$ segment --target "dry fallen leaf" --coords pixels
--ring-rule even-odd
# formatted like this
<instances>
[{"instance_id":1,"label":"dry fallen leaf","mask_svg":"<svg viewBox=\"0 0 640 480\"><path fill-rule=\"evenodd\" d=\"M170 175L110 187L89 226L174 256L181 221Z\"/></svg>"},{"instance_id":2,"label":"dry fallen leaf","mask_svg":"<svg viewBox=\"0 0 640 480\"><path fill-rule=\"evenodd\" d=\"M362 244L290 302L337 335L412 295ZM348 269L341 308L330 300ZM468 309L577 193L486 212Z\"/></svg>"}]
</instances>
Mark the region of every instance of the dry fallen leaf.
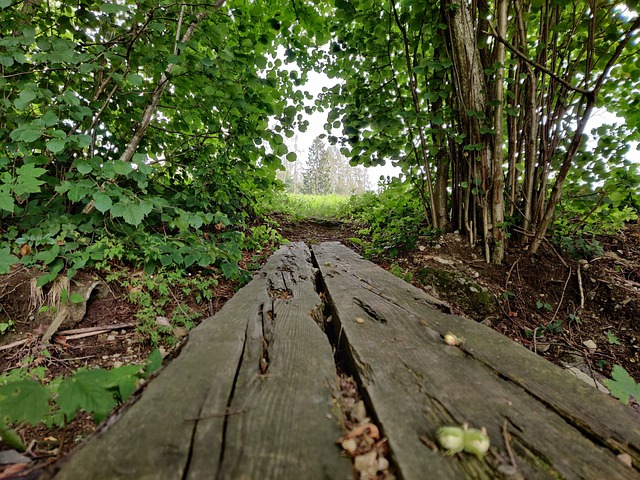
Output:
<instances>
[{"instance_id":1,"label":"dry fallen leaf","mask_svg":"<svg viewBox=\"0 0 640 480\"><path fill-rule=\"evenodd\" d=\"M357 448L357 443L355 439L351 438L345 438L341 443L342 448L346 451L350 453L356 452Z\"/></svg>"},{"instance_id":2,"label":"dry fallen leaf","mask_svg":"<svg viewBox=\"0 0 640 480\"><path fill-rule=\"evenodd\" d=\"M368 434L372 439L379 440L380 436L378 427L374 424L370 423L365 424L354 427L350 432L348 432L345 438L354 438L362 435L368 432Z\"/></svg>"},{"instance_id":3,"label":"dry fallen leaf","mask_svg":"<svg viewBox=\"0 0 640 480\"><path fill-rule=\"evenodd\" d=\"M633 468L633 464L632 457L627 453L622 453L617 456L618 460L626 466L630 468Z\"/></svg>"},{"instance_id":4,"label":"dry fallen leaf","mask_svg":"<svg viewBox=\"0 0 640 480\"><path fill-rule=\"evenodd\" d=\"M355 457L354 462L354 468L360 473L360 477L362 480L371 478L375 478L378 470L378 463L377 452L374 450L359 456Z\"/></svg>"}]
</instances>

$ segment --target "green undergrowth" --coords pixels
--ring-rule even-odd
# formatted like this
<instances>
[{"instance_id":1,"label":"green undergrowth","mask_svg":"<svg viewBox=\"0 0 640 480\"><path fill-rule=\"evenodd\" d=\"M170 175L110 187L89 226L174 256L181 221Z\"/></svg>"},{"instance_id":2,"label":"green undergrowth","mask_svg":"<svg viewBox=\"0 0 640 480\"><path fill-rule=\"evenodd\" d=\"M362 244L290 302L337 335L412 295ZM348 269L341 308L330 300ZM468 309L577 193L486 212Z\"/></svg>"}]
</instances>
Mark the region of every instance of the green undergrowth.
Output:
<instances>
[{"instance_id":1,"label":"green undergrowth","mask_svg":"<svg viewBox=\"0 0 640 480\"><path fill-rule=\"evenodd\" d=\"M0 374L0 438L5 445L23 451L25 447L23 440L15 430L25 424L36 426L40 424L63 427L81 412L90 413L97 423L103 420L117 405L121 404L147 379L162 366L162 357L159 351L155 350L142 365L128 365L108 370L100 368L92 369L81 369L68 376L59 376L47 381L45 368L41 366L28 369L16 369ZM40 355L48 355L45 349Z\"/></svg>"},{"instance_id":2,"label":"green undergrowth","mask_svg":"<svg viewBox=\"0 0 640 480\"><path fill-rule=\"evenodd\" d=\"M351 197L348 204L343 208L342 215L350 220L358 227L358 238L352 240L362 246L362 251L366 256L389 257L394 258L403 252L414 250L419 237L437 235L439 231L429 227L425 220L424 212L417 189L411 184L394 179L382 187L381 192L367 192L361 195Z\"/></svg>"},{"instance_id":3,"label":"green undergrowth","mask_svg":"<svg viewBox=\"0 0 640 480\"><path fill-rule=\"evenodd\" d=\"M312 220L334 220L342 217L351 197L345 195L331 194L321 195L282 193L274 198L271 203L271 208L273 212L284 214L293 221Z\"/></svg>"}]
</instances>

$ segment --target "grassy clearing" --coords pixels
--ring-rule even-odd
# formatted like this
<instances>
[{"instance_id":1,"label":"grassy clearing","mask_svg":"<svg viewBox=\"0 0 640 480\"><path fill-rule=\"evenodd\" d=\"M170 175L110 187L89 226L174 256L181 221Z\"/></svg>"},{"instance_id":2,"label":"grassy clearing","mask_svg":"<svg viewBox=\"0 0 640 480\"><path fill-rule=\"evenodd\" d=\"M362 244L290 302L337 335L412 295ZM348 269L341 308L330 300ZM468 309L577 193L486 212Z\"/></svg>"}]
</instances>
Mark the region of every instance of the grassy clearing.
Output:
<instances>
[{"instance_id":1,"label":"grassy clearing","mask_svg":"<svg viewBox=\"0 0 640 480\"><path fill-rule=\"evenodd\" d=\"M290 194L282 194L273 201L272 208L274 212L282 213L289 216L295 221L309 219L317 219L324 220L335 219L343 216L346 208L349 202L350 196L346 195L329 194L325 195Z\"/></svg>"}]
</instances>

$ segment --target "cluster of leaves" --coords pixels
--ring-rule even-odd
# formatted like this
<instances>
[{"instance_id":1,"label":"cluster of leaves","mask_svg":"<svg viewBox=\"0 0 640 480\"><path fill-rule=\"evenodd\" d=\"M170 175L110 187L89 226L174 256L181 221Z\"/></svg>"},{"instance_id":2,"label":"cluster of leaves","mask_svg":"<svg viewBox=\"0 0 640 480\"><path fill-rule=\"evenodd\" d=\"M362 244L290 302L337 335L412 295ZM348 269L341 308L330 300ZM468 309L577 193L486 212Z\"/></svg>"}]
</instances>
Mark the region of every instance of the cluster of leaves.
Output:
<instances>
[{"instance_id":1,"label":"cluster of leaves","mask_svg":"<svg viewBox=\"0 0 640 480\"><path fill-rule=\"evenodd\" d=\"M409 251L414 248L419 236L435 233L426 224L423 208L417 189L413 184L394 178L383 186L379 193L368 192L362 195L351 197L349 204L345 207L347 215L363 226L358 233L370 239L364 245L364 251L366 255L395 257L403 251Z\"/></svg>"},{"instance_id":2,"label":"cluster of leaves","mask_svg":"<svg viewBox=\"0 0 640 480\"><path fill-rule=\"evenodd\" d=\"M640 164L627 158L635 135L624 125L605 124L591 130L592 138L598 139L594 149L587 141L575 159L575 169L571 171L567 179L564 198L557 208L552 232L555 242L571 255L580 258L588 258L602 254L601 247L595 238L597 235L619 231L625 223L637 220L640 213Z\"/></svg>"},{"instance_id":3,"label":"cluster of leaves","mask_svg":"<svg viewBox=\"0 0 640 480\"><path fill-rule=\"evenodd\" d=\"M107 370L99 368L90 370L79 370L67 378L57 377L45 384L31 377L35 374L42 377L42 371L30 372L20 369L4 373L0 378L0 438L11 447L25 450L21 439L9 425L27 423L35 426L41 423L61 426L74 419L80 411L92 414L96 422L102 421L115 406L125 401L135 390L142 379L146 379L162 366L162 356L157 349L149 357L144 366L136 365L129 365Z\"/></svg>"},{"instance_id":4,"label":"cluster of leaves","mask_svg":"<svg viewBox=\"0 0 640 480\"><path fill-rule=\"evenodd\" d=\"M343 153L362 165L377 165L392 161L424 189L421 193L428 219L434 227L459 230L485 242L485 256L499 263L507 237L528 242L528 236L518 237L522 231L536 235L530 250L536 251L555 214L557 230L566 221L569 230L612 229L637 216L638 176L636 167L623 158L632 142L639 139L637 116L639 67L634 60L639 45L633 39L639 24L635 2L612 1L512 1L464 2L445 0L424 3L413 0L387 3L344 0L335 1L337 23L327 59L329 75L341 79L334 87L326 88L319 103L329 108L327 130L333 133L332 142L343 144ZM626 117L628 127L602 126L592 134L599 144L588 153L584 129L595 106ZM601 194L605 197L598 209L592 210ZM558 205L564 189L568 199ZM341 127L342 137L334 134Z\"/></svg>"},{"instance_id":5,"label":"cluster of leaves","mask_svg":"<svg viewBox=\"0 0 640 480\"><path fill-rule=\"evenodd\" d=\"M280 159L288 154L283 135L293 135L293 126L306 127L298 114L306 95L298 88L305 76L293 78L272 55L278 44L290 47L289 62L295 59L294 49L304 42L289 37L297 17L274 3L269 13L264 4L244 1L195 5L152 1L108 3L97 0L81 0L75 4L0 1L0 135L4 140L0 149L0 273L6 273L14 262L44 268L43 284L65 270L71 277L79 269L115 260L146 267L147 271L172 264L180 268L219 266L227 276L235 277L242 243L242 223L260 212L259 203L274 190ZM312 18L314 10L304 11L306 17Z\"/></svg>"},{"instance_id":6,"label":"cluster of leaves","mask_svg":"<svg viewBox=\"0 0 640 480\"><path fill-rule=\"evenodd\" d=\"M189 300L193 299L198 306L213 299L212 287L218 284L216 276L204 276L200 274L192 274L179 270L170 270L160 269L152 275L148 275L141 272L137 274L119 270L107 276L107 281L115 281L128 290L128 300L136 306L136 319L137 331L142 334L144 339L155 346L162 343L170 346L175 344L179 338L185 334L196 325L198 319L202 317L202 310L190 304Z\"/></svg>"}]
</instances>

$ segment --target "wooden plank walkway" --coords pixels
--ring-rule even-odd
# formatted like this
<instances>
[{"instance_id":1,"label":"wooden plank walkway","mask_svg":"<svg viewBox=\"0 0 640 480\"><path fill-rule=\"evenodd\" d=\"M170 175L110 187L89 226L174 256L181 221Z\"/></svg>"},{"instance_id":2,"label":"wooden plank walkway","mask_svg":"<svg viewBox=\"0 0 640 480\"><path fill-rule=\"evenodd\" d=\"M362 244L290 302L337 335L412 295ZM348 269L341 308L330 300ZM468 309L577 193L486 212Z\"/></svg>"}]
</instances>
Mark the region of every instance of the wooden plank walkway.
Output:
<instances>
[{"instance_id":1,"label":"wooden plank walkway","mask_svg":"<svg viewBox=\"0 0 640 480\"><path fill-rule=\"evenodd\" d=\"M253 281L234 296L221 311L192 331L181 353L143 391L140 399L114 418L63 464L55 479L355 479L351 464L335 442L341 437L334 398L337 380L333 351L357 379L369 409L387 439L397 479L526 478L640 479L640 416L604 394L496 332L473 321L440 312L442 303L367 261L338 243L324 243L313 247L313 256L303 243L287 245L274 254ZM489 454L481 459L465 453L450 457L435 448L438 427L466 423L476 428L485 427L492 442ZM466 339L462 345L447 345L442 338L449 332ZM323 319L323 299L331 310L330 321ZM627 454L634 465L628 468L617 456Z\"/></svg>"},{"instance_id":2,"label":"wooden plank walkway","mask_svg":"<svg viewBox=\"0 0 640 480\"><path fill-rule=\"evenodd\" d=\"M338 243L325 243L313 248L335 311L336 324L367 397L388 440L402 479L501 478L502 474L512 471L503 432L507 430L519 475L526 478L640 479L640 416L613 399L491 329L473 321L441 313L433 308L431 299L427 294L365 260ZM434 433L442 425L459 425L466 421L476 428L486 427L496 453L481 461L470 455L448 458L425 447L424 440L435 440ZM466 340L461 346L448 346L443 340L448 331ZM630 454L635 469L625 466L616 456L622 453Z\"/></svg>"},{"instance_id":3,"label":"wooden plank walkway","mask_svg":"<svg viewBox=\"0 0 640 480\"><path fill-rule=\"evenodd\" d=\"M180 354L147 387L140 398L109 428L99 433L69 459L55 479L149 479L352 479L350 463L334 444L342 434L332 413L333 399L331 390L337 381L331 346L317 322L322 318L320 298L315 290L315 277L307 247L302 244L294 244L278 251L249 285L240 290L217 314L194 329Z\"/></svg>"}]
</instances>

